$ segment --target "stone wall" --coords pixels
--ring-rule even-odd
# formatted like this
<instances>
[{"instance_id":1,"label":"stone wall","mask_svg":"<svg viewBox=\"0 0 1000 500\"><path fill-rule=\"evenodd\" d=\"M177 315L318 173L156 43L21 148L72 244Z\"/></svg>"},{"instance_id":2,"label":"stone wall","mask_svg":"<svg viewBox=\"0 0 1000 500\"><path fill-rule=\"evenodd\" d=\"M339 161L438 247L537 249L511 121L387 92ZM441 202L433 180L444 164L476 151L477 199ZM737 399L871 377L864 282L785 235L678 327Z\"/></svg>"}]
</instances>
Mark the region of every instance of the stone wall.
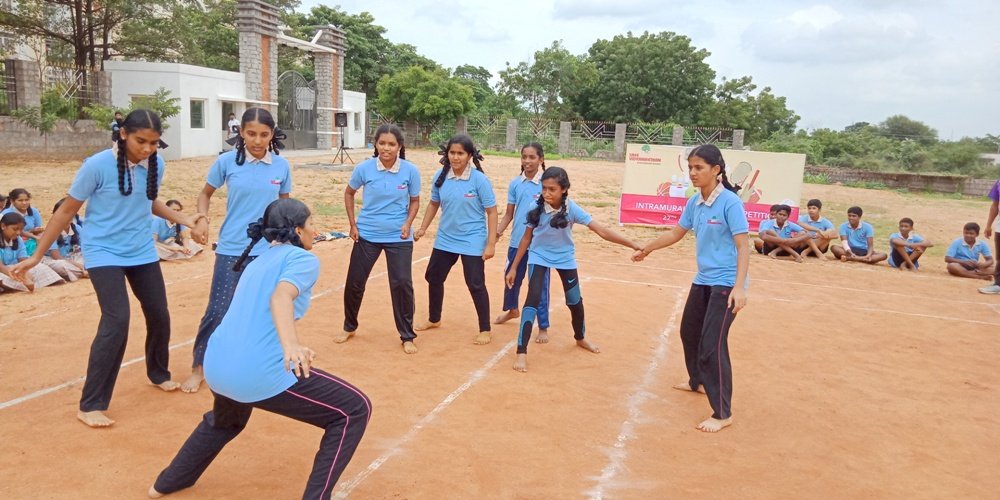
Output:
<instances>
[{"instance_id":1,"label":"stone wall","mask_svg":"<svg viewBox=\"0 0 1000 500\"><path fill-rule=\"evenodd\" d=\"M968 196L985 196L997 180L992 179L976 179L960 175L925 174L898 172L878 172L846 168L806 165L805 174L815 176L824 176L829 183L847 183L856 182L879 183L891 188L900 189L907 189L911 191L928 191L942 193L961 193Z\"/></svg>"},{"instance_id":2,"label":"stone wall","mask_svg":"<svg viewBox=\"0 0 1000 500\"><path fill-rule=\"evenodd\" d=\"M44 136L34 129L11 117L0 116L0 144L4 145L0 150L0 159L7 160L18 158L31 158L56 160L77 159L81 161L92 154L111 146L110 131L105 124L98 124L92 120L78 120L74 122L61 121L57 122L52 132Z\"/></svg>"}]
</instances>

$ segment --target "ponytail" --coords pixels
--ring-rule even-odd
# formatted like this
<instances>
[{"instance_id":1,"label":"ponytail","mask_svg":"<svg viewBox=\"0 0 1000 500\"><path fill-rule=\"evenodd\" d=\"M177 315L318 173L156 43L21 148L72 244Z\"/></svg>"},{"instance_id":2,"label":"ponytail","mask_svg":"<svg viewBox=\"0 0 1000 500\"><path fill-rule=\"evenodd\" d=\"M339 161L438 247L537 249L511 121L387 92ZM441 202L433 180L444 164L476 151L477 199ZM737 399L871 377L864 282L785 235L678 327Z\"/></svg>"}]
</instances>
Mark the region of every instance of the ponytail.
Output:
<instances>
[{"instance_id":1,"label":"ponytail","mask_svg":"<svg viewBox=\"0 0 1000 500\"><path fill-rule=\"evenodd\" d=\"M250 239L250 242L241 255L233 267L233 271L240 272L243 270L243 265L252 250L263 237L264 225L264 218L262 217L257 221L249 224L247 230L247 235Z\"/></svg>"},{"instance_id":2,"label":"ponytail","mask_svg":"<svg viewBox=\"0 0 1000 500\"><path fill-rule=\"evenodd\" d=\"M563 193L562 197L561 208L556 214L555 213L550 221L551 227L558 229L566 228L569 224L568 217L568 191Z\"/></svg>"},{"instance_id":3,"label":"ponytail","mask_svg":"<svg viewBox=\"0 0 1000 500\"><path fill-rule=\"evenodd\" d=\"M236 145L235 143L236 156L235 160L236 164L240 166L244 165L246 157L245 142L242 135L238 135Z\"/></svg>"},{"instance_id":4,"label":"ponytail","mask_svg":"<svg viewBox=\"0 0 1000 500\"><path fill-rule=\"evenodd\" d=\"M269 144L269 151L273 152L276 155L280 155L280 151L286 147L282 141L288 137L280 128L274 127L271 140Z\"/></svg>"},{"instance_id":5,"label":"ponytail","mask_svg":"<svg viewBox=\"0 0 1000 500\"><path fill-rule=\"evenodd\" d=\"M130 196L133 190L133 177L128 170L126 152L126 142L120 135L117 140L118 152L117 164L118 172L118 182L119 192L124 196ZM127 188L126 185L126 177L127 179Z\"/></svg>"},{"instance_id":6,"label":"ponytail","mask_svg":"<svg viewBox=\"0 0 1000 500\"><path fill-rule=\"evenodd\" d=\"M539 224L540 216L544 208L543 207L545 202L543 197L539 196L537 200L536 206L531 210L530 210L526 216L526 222L531 226L535 227Z\"/></svg>"}]
</instances>

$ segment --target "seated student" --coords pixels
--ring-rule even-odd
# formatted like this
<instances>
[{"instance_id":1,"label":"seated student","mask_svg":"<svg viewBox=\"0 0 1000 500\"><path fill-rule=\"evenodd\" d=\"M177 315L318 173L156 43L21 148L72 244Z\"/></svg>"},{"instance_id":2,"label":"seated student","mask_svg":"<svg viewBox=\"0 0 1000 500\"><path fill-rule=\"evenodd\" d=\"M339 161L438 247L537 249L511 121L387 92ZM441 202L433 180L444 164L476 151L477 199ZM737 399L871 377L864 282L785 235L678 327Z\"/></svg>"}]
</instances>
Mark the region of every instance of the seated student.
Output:
<instances>
[{"instance_id":1,"label":"seated student","mask_svg":"<svg viewBox=\"0 0 1000 500\"><path fill-rule=\"evenodd\" d=\"M80 232L81 221L78 216L74 216L62 231L43 258L41 263L50 267L64 279L70 282L74 282L81 278L90 277L85 267L81 249ZM53 207L53 215L57 212L67 198L63 198Z\"/></svg>"},{"instance_id":2,"label":"seated student","mask_svg":"<svg viewBox=\"0 0 1000 500\"><path fill-rule=\"evenodd\" d=\"M807 204L807 214L801 214L797 223L810 233L810 239L806 240L806 246L800 254L804 257L812 255L818 258L828 259L824 254L829 248L831 241L837 238L838 234L834 225L829 219L821 216L822 204L821 200L817 199L810 199Z\"/></svg>"},{"instance_id":3,"label":"seated student","mask_svg":"<svg viewBox=\"0 0 1000 500\"><path fill-rule=\"evenodd\" d=\"M927 248L934 246L931 242L918 234L912 231L914 223L911 218L904 218L899 221L899 232L893 233L890 237L890 251L888 262L891 267L914 271L919 268L919 259Z\"/></svg>"},{"instance_id":4,"label":"seated student","mask_svg":"<svg viewBox=\"0 0 1000 500\"><path fill-rule=\"evenodd\" d=\"M758 237L752 239L756 251L762 255L764 252L764 241L761 236L773 225L776 214L776 208L780 205L776 204L770 207L768 219L761 221L758 228Z\"/></svg>"},{"instance_id":5,"label":"seated student","mask_svg":"<svg viewBox=\"0 0 1000 500\"><path fill-rule=\"evenodd\" d=\"M945 259L948 272L953 276L991 280L994 276L994 260L988 244L978 239L980 227L976 222L969 222L963 228L963 238L958 238L953 241L946 252ZM983 259L979 260L982 255Z\"/></svg>"},{"instance_id":6,"label":"seated student","mask_svg":"<svg viewBox=\"0 0 1000 500\"><path fill-rule=\"evenodd\" d=\"M857 261L871 264L875 264L888 258L887 254L874 251L874 229L869 223L860 221L864 211L859 207L853 206L848 209L848 221L842 224L839 231L842 246L832 245L831 250L835 257L839 258L842 262Z\"/></svg>"},{"instance_id":7,"label":"seated student","mask_svg":"<svg viewBox=\"0 0 1000 500\"><path fill-rule=\"evenodd\" d=\"M32 292L37 288L41 288L49 285L63 283L63 279L50 268L44 264L40 264L31 269L24 277L23 281L14 278L9 268L17 263L28 259L25 242L21 240L20 236L25 225L24 217L15 211L0 216L0 289Z\"/></svg>"},{"instance_id":8,"label":"seated student","mask_svg":"<svg viewBox=\"0 0 1000 500\"><path fill-rule=\"evenodd\" d=\"M156 250L161 260L182 260L189 259L201 251L202 247L193 241L186 227L178 224L172 224L167 220L157 216L152 216L152 228ZM177 212L183 212L183 206L179 201L171 199L166 202L167 206Z\"/></svg>"},{"instance_id":9,"label":"seated student","mask_svg":"<svg viewBox=\"0 0 1000 500\"><path fill-rule=\"evenodd\" d=\"M760 235L764 242L763 252L772 258L785 257L791 257L797 262L804 261L798 251L806 247L806 243L811 237L801 226L788 220L792 208L788 205L780 204L775 207L775 218L772 224Z\"/></svg>"}]
</instances>

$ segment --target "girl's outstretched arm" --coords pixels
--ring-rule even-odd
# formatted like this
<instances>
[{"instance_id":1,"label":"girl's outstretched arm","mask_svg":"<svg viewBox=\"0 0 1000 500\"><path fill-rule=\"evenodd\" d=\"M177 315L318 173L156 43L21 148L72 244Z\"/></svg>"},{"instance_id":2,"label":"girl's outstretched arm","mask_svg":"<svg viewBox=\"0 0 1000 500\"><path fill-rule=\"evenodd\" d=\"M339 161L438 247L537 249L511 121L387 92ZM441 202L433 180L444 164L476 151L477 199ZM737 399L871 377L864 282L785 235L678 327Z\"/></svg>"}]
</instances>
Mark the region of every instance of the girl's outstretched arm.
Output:
<instances>
[{"instance_id":1,"label":"girl's outstretched arm","mask_svg":"<svg viewBox=\"0 0 1000 500\"><path fill-rule=\"evenodd\" d=\"M675 226L665 233L656 239L648 243L637 251L631 259L636 262L641 262L647 256L654 251L659 249L668 247L680 241L686 234L689 231L679 226Z\"/></svg>"},{"instance_id":2,"label":"girl's outstretched arm","mask_svg":"<svg viewBox=\"0 0 1000 500\"><path fill-rule=\"evenodd\" d=\"M413 234L414 241L419 241L419 239L423 237L437 213L437 212L441 202L431 201L427 206L420 228Z\"/></svg>"},{"instance_id":3,"label":"girl's outstretched arm","mask_svg":"<svg viewBox=\"0 0 1000 500\"><path fill-rule=\"evenodd\" d=\"M513 215L516 209L515 205L511 203L508 203L504 214L498 224L496 232L498 241L501 235L503 234L507 227L513 220Z\"/></svg>"},{"instance_id":4,"label":"girl's outstretched arm","mask_svg":"<svg viewBox=\"0 0 1000 500\"><path fill-rule=\"evenodd\" d=\"M487 221L487 241L486 246L482 255L482 259L485 261L493 257L495 253L495 247L498 238L497 234L497 209L495 206L486 209Z\"/></svg>"},{"instance_id":5,"label":"girl's outstretched arm","mask_svg":"<svg viewBox=\"0 0 1000 500\"><path fill-rule=\"evenodd\" d=\"M520 262L524 257L530 245L533 235L533 227L527 226L520 242L514 258L510 265L509 271L505 277L505 281L509 289L513 287L517 269Z\"/></svg>"},{"instance_id":6,"label":"girl's outstretched arm","mask_svg":"<svg viewBox=\"0 0 1000 500\"><path fill-rule=\"evenodd\" d=\"M284 354L284 365L285 369L295 374L298 367L298 376L308 378L311 364L316 354L307 347L300 345L297 338L294 315L294 300L299 294L298 287L286 281L280 281L276 287L271 297L270 303L273 321L278 333L279 338Z\"/></svg>"},{"instance_id":7,"label":"girl's outstretched arm","mask_svg":"<svg viewBox=\"0 0 1000 500\"><path fill-rule=\"evenodd\" d=\"M606 227L597 222L592 220L587 227L605 240L614 243L636 250L641 250L642 247L615 230Z\"/></svg>"},{"instance_id":8,"label":"girl's outstretched arm","mask_svg":"<svg viewBox=\"0 0 1000 500\"><path fill-rule=\"evenodd\" d=\"M728 306L733 309L733 313L737 313L746 306L747 299L746 292L746 281L749 265L749 238L748 233L744 233L732 236L737 249L737 274L735 284L732 292L729 297Z\"/></svg>"},{"instance_id":9,"label":"girl's outstretched arm","mask_svg":"<svg viewBox=\"0 0 1000 500\"><path fill-rule=\"evenodd\" d=\"M37 251L28 259L10 267L8 275L22 282L28 270L40 263L44 254L44 249L49 249L59 236L63 228L67 226L83 205L83 201L67 196L61 206L53 215L43 234L38 238Z\"/></svg>"}]
</instances>

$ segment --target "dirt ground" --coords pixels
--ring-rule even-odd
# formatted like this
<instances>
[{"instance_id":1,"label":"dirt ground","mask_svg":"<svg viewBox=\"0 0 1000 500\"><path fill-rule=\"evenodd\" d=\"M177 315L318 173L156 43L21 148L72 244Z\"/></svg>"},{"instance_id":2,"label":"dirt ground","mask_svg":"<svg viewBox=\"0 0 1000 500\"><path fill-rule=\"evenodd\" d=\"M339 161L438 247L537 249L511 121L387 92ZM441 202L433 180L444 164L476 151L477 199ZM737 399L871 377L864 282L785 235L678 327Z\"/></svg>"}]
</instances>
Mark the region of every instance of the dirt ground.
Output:
<instances>
[{"instance_id":1,"label":"dirt ground","mask_svg":"<svg viewBox=\"0 0 1000 500\"><path fill-rule=\"evenodd\" d=\"M802 200L819 196L838 225L848 205L861 204L878 230L878 248L886 250L887 228L904 215L917 220L917 230L937 243L919 273L811 260L803 265L752 257L749 306L736 321L730 338L734 367L734 426L715 436L695 431L694 425L712 412L704 396L670 389L685 377L677 325L695 267L692 238L634 265L628 252L579 227L575 233L587 315L587 335L604 350L598 356L574 347L568 314L555 287L550 345L530 345L528 374L512 371L515 325L496 326L489 346L471 344L477 329L473 306L459 274L448 280L443 328L419 335L419 354L403 355L394 330L383 262L375 268L362 311L359 335L344 345L330 341L342 324L342 290L351 244L343 240L318 244L314 250L324 264L311 310L299 324L302 340L320 354L316 364L354 383L372 397L373 417L364 440L338 485L337 495L355 498L608 498L993 497L1000 484L996 469L1000 435L996 431L1000 300L975 292L980 282L947 277L941 255L966 221L985 222L988 203L829 186L805 185ZM0 297L0 498L140 498L211 405L211 394L164 393L149 386L141 362L144 325L133 300L132 337L109 413L118 423L110 429L90 430L74 419L89 349L99 316L91 284L84 282ZM256 412L246 431L225 449L196 486L172 498L293 498L301 495L321 431L265 412ZM164 263L173 330L171 366L176 380L188 376L194 334L207 300L213 258L209 253L184 263ZM602 223L615 226L622 163L561 161L574 183L570 194ZM320 228L346 231L342 193L349 174L301 167L318 159L296 157L294 196L313 206ZM46 216L67 188L79 163L35 163L0 165L0 189L27 187ZM211 158L169 163L162 198L179 198L192 210ZM418 319L426 316L426 283L422 278L432 246L430 237L416 244L414 270ZM488 158L484 166L501 201L519 163L515 158ZM486 265L494 315L500 312L503 258L498 256ZM437 156L414 150L409 155L423 169L425 199ZM659 233L650 228L626 227L625 234L644 242ZM223 213L223 192L211 204L216 222Z\"/></svg>"}]
</instances>

